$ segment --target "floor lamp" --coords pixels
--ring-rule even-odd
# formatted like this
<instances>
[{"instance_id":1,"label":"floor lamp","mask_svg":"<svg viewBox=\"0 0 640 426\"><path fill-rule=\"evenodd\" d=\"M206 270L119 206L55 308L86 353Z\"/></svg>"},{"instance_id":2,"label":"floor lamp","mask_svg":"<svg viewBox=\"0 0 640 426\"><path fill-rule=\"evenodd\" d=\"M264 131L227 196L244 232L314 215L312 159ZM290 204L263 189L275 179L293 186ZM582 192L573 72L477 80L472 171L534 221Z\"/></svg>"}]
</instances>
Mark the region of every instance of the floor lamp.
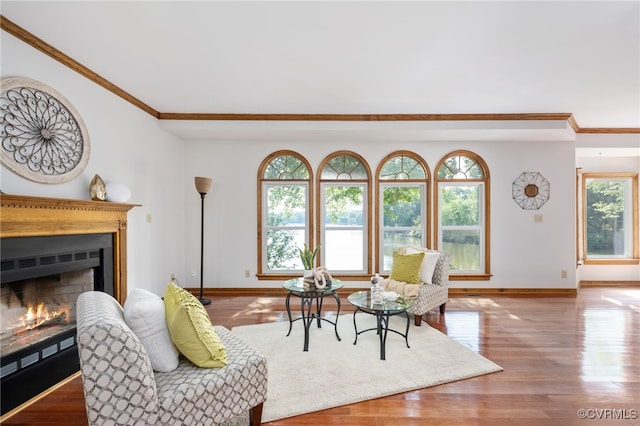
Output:
<instances>
[{"instance_id":1,"label":"floor lamp","mask_svg":"<svg viewBox=\"0 0 640 426\"><path fill-rule=\"evenodd\" d=\"M200 273L200 291L199 300L203 305L207 305L211 303L211 300L203 297L203 271L204 255L203 257L204 249L204 201L205 197L211 186L212 182L212 178L200 177L195 177L195 186L201 197L201 240Z\"/></svg>"}]
</instances>

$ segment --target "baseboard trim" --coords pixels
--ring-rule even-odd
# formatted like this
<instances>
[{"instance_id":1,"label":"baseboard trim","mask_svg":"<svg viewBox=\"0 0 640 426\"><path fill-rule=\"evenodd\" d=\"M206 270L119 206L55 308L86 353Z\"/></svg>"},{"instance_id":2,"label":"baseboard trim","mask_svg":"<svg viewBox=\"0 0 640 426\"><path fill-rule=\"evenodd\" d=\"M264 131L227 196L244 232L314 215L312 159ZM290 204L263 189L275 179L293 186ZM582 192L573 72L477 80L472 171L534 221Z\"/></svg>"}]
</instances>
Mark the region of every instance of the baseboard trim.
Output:
<instances>
[{"instance_id":1,"label":"baseboard trim","mask_svg":"<svg viewBox=\"0 0 640 426\"><path fill-rule=\"evenodd\" d=\"M576 296L579 290L575 288L449 288L449 296L493 296L500 295L513 296L517 295L536 296Z\"/></svg>"},{"instance_id":2,"label":"baseboard trim","mask_svg":"<svg viewBox=\"0 0 640 426\"><path fill-rule=\"evenodd\" d=\"M615 281L611 280L589 280L587 281L580 281L579 286L582 287L640 287L640 281L630 280Z\"/></svg>"},{"instance_id":3,"label":"baseboard trim","mask_svg":"<svg viewBox=\"0 0 640 426\"><path fill-rule=\"evenodd\" d=\"M488 296L505 295L509 296L514 295L543 296L576 296L579 290L575 288L449 288L449 295L454 296ZM283 296L288 293L282 288L254 288L244 287L242 288L205 288L203 293L206 297L242 295L249 296L257 295L272 296ZM347 295L353 292L361 290L368 290L369 286L360 288L345 288L338 290L338 294L343 295ZM187 288L187 290L194 294L199 294L199 288Z\"/></svg>"},{"instance_id":4,"label":"baseboard trim","mask_svg":"<svg viewBox=\"0 0 640 426\"><path fill-rule=\"evenodd\" d=\"M268 288L245 287L241 288L203 288L203 297L230 296L253 296L257 295L264 296L285 296L289 292L280 287ZM342 288L336 292L341 295L343 294L347 295L360 290L369 290L371 287L361 288ZM184 288L188 291L197 296L199 296L200 288Z\"/></svg>"}]
</instances>

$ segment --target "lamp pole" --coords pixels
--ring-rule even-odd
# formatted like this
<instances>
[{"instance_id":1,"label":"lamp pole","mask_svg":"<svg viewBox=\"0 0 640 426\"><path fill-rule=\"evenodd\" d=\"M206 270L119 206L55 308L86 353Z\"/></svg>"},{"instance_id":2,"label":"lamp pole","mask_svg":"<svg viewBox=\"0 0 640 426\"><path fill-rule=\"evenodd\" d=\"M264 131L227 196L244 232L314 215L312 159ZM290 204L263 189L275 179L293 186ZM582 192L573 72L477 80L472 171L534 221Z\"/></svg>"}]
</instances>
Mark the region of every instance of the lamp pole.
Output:
<instances>
[{"instance_id":1,"label":"lamp pole","mask_svg":"<svg viewBox=\"0 0 640 426\"><path fill-rule=\"evenodd\" d=\"M196 177L195 180L195 185L197 190L200 194L201 198L201 228L200 273L200 291L199 300L203 305L207 305L211 303L211 300L203 297L203 282L204 260L204 200L207 193L211 185L212 181L210 178Z\"/></svg>"}]
</instances>

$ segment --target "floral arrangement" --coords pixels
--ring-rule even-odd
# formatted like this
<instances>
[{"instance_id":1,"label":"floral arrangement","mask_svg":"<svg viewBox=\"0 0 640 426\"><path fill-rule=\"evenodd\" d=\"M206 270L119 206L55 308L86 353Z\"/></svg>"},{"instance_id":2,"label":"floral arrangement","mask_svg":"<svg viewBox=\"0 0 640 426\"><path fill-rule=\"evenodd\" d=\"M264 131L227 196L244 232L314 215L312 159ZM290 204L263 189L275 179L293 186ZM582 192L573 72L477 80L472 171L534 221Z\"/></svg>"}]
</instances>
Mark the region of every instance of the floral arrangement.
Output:
<instances>
[{"instance_id":1,"label":"floral arrangement","mask_svg":"<svg viewBox=\"0 0 640 426\"><path fill-rule=\"evenodd\" d=\"M309 270L313 269L314 265L315 258L317 254L320 247L319 243L312 251L305 242L303 249L299 247L300 256L303 266L304 270Z\"/></svg>"}]
</instances>

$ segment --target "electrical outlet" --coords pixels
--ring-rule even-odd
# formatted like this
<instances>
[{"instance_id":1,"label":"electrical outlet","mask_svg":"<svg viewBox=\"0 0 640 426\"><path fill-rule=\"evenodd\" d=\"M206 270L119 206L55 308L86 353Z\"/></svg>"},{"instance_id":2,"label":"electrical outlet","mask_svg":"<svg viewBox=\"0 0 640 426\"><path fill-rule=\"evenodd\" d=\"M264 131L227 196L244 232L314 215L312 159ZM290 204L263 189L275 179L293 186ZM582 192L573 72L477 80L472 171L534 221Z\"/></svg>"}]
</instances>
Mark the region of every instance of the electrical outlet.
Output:
<instances>
[{"instance_id":1,"label":"electrical outlet","mask_svg":"<svg viewBox=\"0 0 640 426\"><path fill-rule=\"evenodd\" d=\"M147 213L146 216L146 221L149 225L152 221L152 218L151 213Z\"/></svg>"},{"instance_id":2,"label":"electrical outlet","mask_svg":"<svg viewBox=\"0 0 640 426\"><path fill-rule=\"evenodd\" d=\"M196 277L196 270L192 270L191 272L191 276L194 277Z\"/></svg>"},{"instance_id":3,"label":"electrical outlet","mask_svg":"<svg viewBox=\"0 0 640 426\"><path fill-rule=\"evenodd\" d=\"M245 272L245 276L246 278L250 278L250 269L246 269Z\"/></svg>"},{"instance_id":4,"label":"electrical outlet","mask_svg":"<svg viewBox=\"0 0 640 426\"><path fill-rule=\"evenodd\" d=\"M566 279L567 277L567 271L565 270L561 270L561 278Z\"/></svg>"}]
</instances>

